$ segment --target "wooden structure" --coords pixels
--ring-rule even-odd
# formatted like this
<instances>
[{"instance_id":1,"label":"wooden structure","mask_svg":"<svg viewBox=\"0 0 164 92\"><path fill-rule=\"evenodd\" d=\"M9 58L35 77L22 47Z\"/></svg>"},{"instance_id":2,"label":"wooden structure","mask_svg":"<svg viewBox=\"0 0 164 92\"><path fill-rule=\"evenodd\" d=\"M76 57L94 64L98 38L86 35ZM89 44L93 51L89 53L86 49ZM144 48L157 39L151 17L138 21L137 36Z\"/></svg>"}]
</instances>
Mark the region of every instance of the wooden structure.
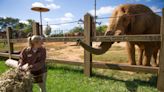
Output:
<instances>
[{"instance_id":1,"label":"wooden structure","mask_svg":"<svg viewBox=\"0 0 164 92\"><path fill-rule=\"evenodd\" d=\"M33 33L31 34L36 35L41 35L40 28L39 30L40 26L39 23L35 22L33 22L32 26L33 32L32 30Z\"/></svg>"},{"instance_id":2,"label":"wooden structure","mask_svg":"<svg viewBox=\"0 0 164 92\"><path fill-rule=\"evenodd\" d=\"M161 35L160 33L161 39L161 44L160 55L159 66L158 79L157 84L157 88L162 92L164 92L164 61L163 63L164 59L164 7L162 10L162 14L161 27Z\"/></svg>"},{"instance_id":3,"label":"wooden structure","mask_svg":"<svg viewBox=\"0 0 164 92\"><path fill-rule=\"evenodd\" d=\"M5 31L3 32L0 31L0 39L6 38L6 32Z\"/></svg>"},{"instance_id":4,"label":"wooden structure","mask_svg":"<svg viewBox=\"0 0 164 92\"><path fill-rule=\"evenodd\" d=\"M84 41L87 45L92 46L92 43L91 38L93 34L93 26L92 28L93 24L92 26L93 21L94 21L92 16L88 13L84 16L84 31L85 29L84 34ZM85 50L84 51L84 74L88 76L91 76L92 70L92 54L89 52Z\"/></svg>"},{"instance_id":5,"label":"wooden structure","mask_svg":"<svg viewBox=\"0 0 164 92\"><path fill-rule=\"evenodd\" d=\"M131 35L113 36L99 36L97 37L93 36L94 30L93 20L94 20L92 16L90 14L86 14L84 17L84 27L85 31L84 33L84 37L49 37L44 40L47 42L75 42L79 39L83 40L85 43L91 46L92 46L92 42L99 42L122 41L161 41L161 45L159 67L140 66L135 65L119 64L113 64L105 62L92 62L92 56L90 52L84 51L84 62L80 62L63 60L59 60L49 59L47 57L47 63L52 63L67 64L71 65L84 66L84 74L87 76L91 76L92 72L92 67L95 68L110 69L127 71L138 72L153 73L158 74L158 76L157 87L159 91L164 92L164 61L163 63L164 57L164 10L163 8L163 12L161 24L161 34L157 35L158 34L152 35ZM9 35L12 29L8 28L9 31L7 33L8 37L7 41L6 39L0 39L0 42L4 42L8 41L8 43L26 42L26 39L11 39L11 37ZM0 53L0 56L7 57L9 57L17 59L19 58L19 55L13 54L11 53L13 49L12 48L12 44L8 44L9 46L9 53ZM34 22L33 29L33 33L37 35L40 35L39 27L37 23L36 25Z\"/></svg>"},{"instance_id":6,"label":"wooden structure","mask_svg":"<svg viewBox=\"0 0 164 92\"><path fill-rule=\"evenodd\" d=\"M10 27L8 27L6 31L6 33L8 45L9 58L11 59L11 54L12 54L14 49L13 48L13 43L9 40L12 39L12 28Z\"/></svg>"},{"instance_id":7,"label":"wooden structure","mask_svg":"<svg viewBox=\"0 0 164 92\"><path fill-rule=\"evenodd\" d=\"M40 35L43 35L42 22L42 12L48 12L50 10L48 8L42 7L32 7L31 10L35 11L40 13L40 24L42 24L38 26L40 27L38 27L40 32Z\"/></svg>"}]
</instances>

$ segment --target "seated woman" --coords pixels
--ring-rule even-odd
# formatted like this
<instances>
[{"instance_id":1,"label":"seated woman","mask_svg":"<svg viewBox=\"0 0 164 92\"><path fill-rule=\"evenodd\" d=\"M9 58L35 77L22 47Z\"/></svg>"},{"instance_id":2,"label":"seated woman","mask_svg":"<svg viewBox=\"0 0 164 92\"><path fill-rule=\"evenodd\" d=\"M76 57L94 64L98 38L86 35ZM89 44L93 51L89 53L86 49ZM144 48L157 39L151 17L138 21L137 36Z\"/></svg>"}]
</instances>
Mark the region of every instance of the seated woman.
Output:
<instances>
[{"instance_id":1,"label":"seated woman","mask_svg":"<svg viewBox=\"0 0 164 92\"><path fill-rule=\"evenodd\" d=\"M22 66L26 64L28 64L28 71L29 69L31 73L34 77L34 82L38 84L40 88L40 92L46 92L46 83L47 69L45 61L46 59L46 49L42 46L43 42L43 37L36 35L33 36L28 38L28 42L29 46L25 48L21 51L20 56L19 68L20 70Z\"/></svg>"}]
</instances>

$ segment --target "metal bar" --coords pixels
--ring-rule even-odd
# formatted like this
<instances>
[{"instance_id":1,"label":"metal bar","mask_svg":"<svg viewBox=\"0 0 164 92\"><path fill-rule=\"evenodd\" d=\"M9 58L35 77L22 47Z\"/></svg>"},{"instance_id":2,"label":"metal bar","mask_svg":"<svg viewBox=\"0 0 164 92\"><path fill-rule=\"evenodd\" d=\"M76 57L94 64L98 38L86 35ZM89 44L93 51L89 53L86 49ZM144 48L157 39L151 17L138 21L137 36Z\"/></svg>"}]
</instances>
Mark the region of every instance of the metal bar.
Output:
<instances>
[{"instance_id":1,"label":"metal bar","mask_svg":"<svg viewBox=\"0 0 164 92\"><path fill-rule=\"evenodd\" d=\"M42 26L42 12L40 10L40 22Z\"/></svg>"}]
</instances>

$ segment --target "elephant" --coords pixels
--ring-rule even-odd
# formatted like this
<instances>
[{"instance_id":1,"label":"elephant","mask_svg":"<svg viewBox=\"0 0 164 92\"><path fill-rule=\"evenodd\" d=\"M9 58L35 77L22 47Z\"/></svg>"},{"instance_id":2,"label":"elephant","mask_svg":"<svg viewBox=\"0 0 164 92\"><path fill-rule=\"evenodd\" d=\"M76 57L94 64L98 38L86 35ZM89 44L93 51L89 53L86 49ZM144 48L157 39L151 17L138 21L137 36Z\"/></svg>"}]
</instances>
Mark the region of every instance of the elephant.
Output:
<instances>
[{"instance_id":1,"label":"elephant","mask_svg":"<svg viewBox=\"0 0 164 92\"><path fill-rule=\"evenodd\" d=\"M153 12L150 8L144 5L140 4L124 4L119 6L113 11L113 12L109 22L110 22L107 29L105 33L105 36L109 36L111 35L115 36L122 35L135 35L154 34L160 34L160 27L161 17ZM135 46L136 44L139 48L139 64L142 65L146 66L150 66L151 57L153 57L153 66L157 66L156 59L157 61L157 54L159 50L160 46L160 42L154 41L156 42L140 42L128 41L130 42L125 42L127 43L126 47L127 47L128 56L128 60L131 65L136 65L135 54ZM100 55L105 53L110 48L114 42L101 42L101 44L97 47L99 48L94 48L90 46L89 46L80 40L78 40L79 44L86 50L92 53L93 54ZM142 60L143 59L145 60Z\"/></svg>"}]
</instances>

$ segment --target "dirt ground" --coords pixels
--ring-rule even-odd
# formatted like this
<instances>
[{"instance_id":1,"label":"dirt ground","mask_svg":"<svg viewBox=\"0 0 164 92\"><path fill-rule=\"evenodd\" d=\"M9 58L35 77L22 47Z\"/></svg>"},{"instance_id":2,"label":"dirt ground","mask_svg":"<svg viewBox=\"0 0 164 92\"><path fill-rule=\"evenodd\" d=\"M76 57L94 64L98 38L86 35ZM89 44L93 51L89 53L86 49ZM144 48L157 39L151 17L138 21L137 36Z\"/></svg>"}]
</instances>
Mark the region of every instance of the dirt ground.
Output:
<instances>
[{"instance_id":1,"label":"dirt ground","mask_svg":"<svg viewBox=\"0 0 164 92\"><path fill-rule=\"evenodd\" d=\"M81 54L82 56L84 52L83 48L82 48L79 46L73 46L77 44L75 43L65 43L67 44L61 43L46 43L45 46L47 49L47 54L48 56L46 57L56 59L62 59L74 61L79 61L83 60L80 58Z\"/></svg>"},{"instance_id":2,"label":"dirt ground","mask_svg":"<svg viewBox=\"0 0 164 92\"><path fill-rule=\"evenodd\" d=\"M47 52L47 58L60 59L62 59L74 61L81 61L83 60L82 57L84 53L84 49L80 46L76 46L76 43L74 42L66 42L68 43L60 42L46 42L48 43L44 43L45 48L46 46ZM17 50L21 50L22 49L26 46L28 45L25 43L16 43L18 44L14 44L14 48ZM112 46L116 46L125 47L125 43L116 43ZM93 43L93 47L97 47L100 43Z\"/></svg>"},{"instance_id":3,"label":"dirt ground","mask_svg":"<svg viewBox=\"0 0 164 92\"><path fill-rule=\"evenodd\" d=\"M72 42L73 43L65 43L67 44L61 43L46 43L45 46L47 49L48 54L48 58L60 59L64 59L74 61L80 61L84 60L80 57L82 57L84 53L84 49L80 46L76 46L76 43ZM118 43L114 44L114 46L118 46L125 47L125 43ZM96 47L101 43L93 43L93 46Z\"/></svg>"}]
</instances>

